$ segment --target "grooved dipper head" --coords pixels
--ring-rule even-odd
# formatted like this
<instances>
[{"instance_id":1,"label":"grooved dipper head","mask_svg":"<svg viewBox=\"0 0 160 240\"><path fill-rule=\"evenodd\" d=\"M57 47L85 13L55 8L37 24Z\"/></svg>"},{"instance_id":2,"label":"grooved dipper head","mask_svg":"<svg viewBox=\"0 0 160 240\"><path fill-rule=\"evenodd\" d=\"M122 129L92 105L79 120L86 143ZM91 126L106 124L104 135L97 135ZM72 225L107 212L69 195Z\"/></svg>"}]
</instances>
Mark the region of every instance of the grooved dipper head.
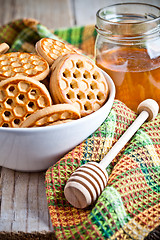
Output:
<instances>
[{"instance_id":1,"label":"grooved dipper head","mask_svg":"<svg viewBox=\"0 0 160 240\"><path fill-rule=\"evenodd\" d=\"M64 194L66 198L70 204L77 208L84 208L95 202L106 186L107 184L108 179L108 175L105 169L101 168L101 165L95 162L90 162L86 164L85 164L80 167L72 174L67 183L64 190Z\"/></svg>"}]
</instances>

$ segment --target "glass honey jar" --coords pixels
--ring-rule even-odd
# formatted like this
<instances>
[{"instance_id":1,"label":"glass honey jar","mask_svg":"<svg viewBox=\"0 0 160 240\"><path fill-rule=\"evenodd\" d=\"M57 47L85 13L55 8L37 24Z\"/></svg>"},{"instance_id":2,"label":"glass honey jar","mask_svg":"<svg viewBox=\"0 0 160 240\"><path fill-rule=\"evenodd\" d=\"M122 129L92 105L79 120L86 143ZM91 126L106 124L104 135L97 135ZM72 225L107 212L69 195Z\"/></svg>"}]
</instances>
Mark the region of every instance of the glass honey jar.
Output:
<instances>
[{"instance_id":1,"label":"glass honey jar","mask_svg":"<svg viewBox=\"0 0 160 240\"><path fill-rule=\"evenodd\" d=\"M116 98L125 103L130 108L136 112L138 106L140 102L148 98L151 98L157 101L160 106L160 8L149 4L137 3L122 3L113 5L103 8L98 11L96 16L97 18L96 28L98 33L95 44L95 61L98 66L110 75L114 82L116 87Z\"/></svg>"}]
</instances>

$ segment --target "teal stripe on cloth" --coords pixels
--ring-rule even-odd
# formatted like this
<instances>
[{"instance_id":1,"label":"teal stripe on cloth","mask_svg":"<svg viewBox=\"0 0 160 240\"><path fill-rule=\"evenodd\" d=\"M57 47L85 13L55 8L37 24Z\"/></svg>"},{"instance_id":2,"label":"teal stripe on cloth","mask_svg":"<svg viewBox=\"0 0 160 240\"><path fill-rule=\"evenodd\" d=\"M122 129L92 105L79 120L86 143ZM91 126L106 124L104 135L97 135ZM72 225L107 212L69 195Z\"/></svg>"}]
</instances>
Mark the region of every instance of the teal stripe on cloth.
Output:
<instances>
[{"instance_id":1,"label":"teal stripe on cloth","mask_svg":"<svg viewBox=\"0 0 160 240\"><path fill-rule=\"evenodd\" d=\"M101 196L99 198L94 208L93 208L86 221L83 222L82 228L79 224L79 230L81 234L81 238L82 240L85 235L85 239L91 239L91 235L88 235L92 233L91 229L98 229L104 239L110 239L121 227L122 229L127 222L131 219L127 213L126 212L120 195L117 190L113 187L108 186L103 192ZM75 228L75 230L73 230L74 234L72 236L72 240L74 235L75 239L77 239L78 235ZM103 239L97 237L99 236L95 236L95 239ZM90 222L90 224L87 223Z\"/></svg>"},{"instance_id":2,"label":"teal stripe on cloth","mask_svg":"<svg viewBox=\"0 0 160 240\"><path fill-rule=\"evenodd\" d=\"M95 223L102 233L103 237L105 237L105 239L110 238L117 230L118 229L123 228L123 227L130 219L129 215L127 215L127 214L124 207L123 202L120 195L117 190L114 187L110 186L112 187L106 187L102 194L99 198L95 207L92 211L89 217L93 223L94 225ZM113 218L114 220L114 225L113 222Z\"/></svg>"},{"instance_id":3,"label":"teal stripe on cloth","mask_svg":"<svg viewBox=\"0 0 160 240\"><path fill-rule=\"evenodd\" d=\"M125 209L123 203L123 202L119 193L114 187L107 187L104 191L102 195L103 200L105 198L109 201L117 215L117 216L122 227L131 219L127 213L126 214Z\"/></svg>"}]
</instances>

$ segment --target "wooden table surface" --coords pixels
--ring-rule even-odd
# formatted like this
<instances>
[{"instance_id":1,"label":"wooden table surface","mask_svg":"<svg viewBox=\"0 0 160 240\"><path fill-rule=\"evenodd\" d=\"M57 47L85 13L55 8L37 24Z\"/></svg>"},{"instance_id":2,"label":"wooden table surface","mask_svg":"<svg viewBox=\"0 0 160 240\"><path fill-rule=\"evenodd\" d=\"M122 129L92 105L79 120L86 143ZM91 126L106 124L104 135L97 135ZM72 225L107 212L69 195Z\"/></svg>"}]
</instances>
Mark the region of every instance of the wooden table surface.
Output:
<instances>
[{"instance_id":1,"label":"wooden table surface","mask_svg":"<svg viewBox=\"0 0 160 240\"><path fill-rule=\"evenodd\" d=\"M45 178L45 172L33 173L24 173L11 170L1 167L0 190L0 239L55 239L49 214L46 200L44 180ZM77 25L95 24L96 18L95 16L98 9L106 5L126 1L120 0L115 1L111 0L0 0L0 24L3 25L15 19L24 18L34 18L40 21L44 25L51 29L70 27ZM160 6L160 0L140 0L136 2L148 2Z\"/></svg>"}]
</instances>

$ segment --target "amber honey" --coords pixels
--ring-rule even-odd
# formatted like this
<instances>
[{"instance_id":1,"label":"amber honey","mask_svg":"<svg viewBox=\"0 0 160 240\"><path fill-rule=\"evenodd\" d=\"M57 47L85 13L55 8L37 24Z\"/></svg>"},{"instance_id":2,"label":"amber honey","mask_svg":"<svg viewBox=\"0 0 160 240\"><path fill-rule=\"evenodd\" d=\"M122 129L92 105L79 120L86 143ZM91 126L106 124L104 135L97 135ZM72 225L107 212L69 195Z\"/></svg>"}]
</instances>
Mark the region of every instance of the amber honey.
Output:
<instances>
[{"instance_id":1,"label":"amber honey","mask_svg":"<svg viewBox=\"0 0 160 240\"><path fill-rule=\"evenodd\" d=\"M160 106L160 57L152 58L149 55L147 49L143 48L127 47L116 47L106 51L102 51L101 55L97 57L96 61L97 65L110 75L114 82L116 87L116 99L118 99L125 103L128 107L135 111L137 110L137 107L140 102L148 98L151 98L157 101Z\"/></svg>"}]
</instances>

